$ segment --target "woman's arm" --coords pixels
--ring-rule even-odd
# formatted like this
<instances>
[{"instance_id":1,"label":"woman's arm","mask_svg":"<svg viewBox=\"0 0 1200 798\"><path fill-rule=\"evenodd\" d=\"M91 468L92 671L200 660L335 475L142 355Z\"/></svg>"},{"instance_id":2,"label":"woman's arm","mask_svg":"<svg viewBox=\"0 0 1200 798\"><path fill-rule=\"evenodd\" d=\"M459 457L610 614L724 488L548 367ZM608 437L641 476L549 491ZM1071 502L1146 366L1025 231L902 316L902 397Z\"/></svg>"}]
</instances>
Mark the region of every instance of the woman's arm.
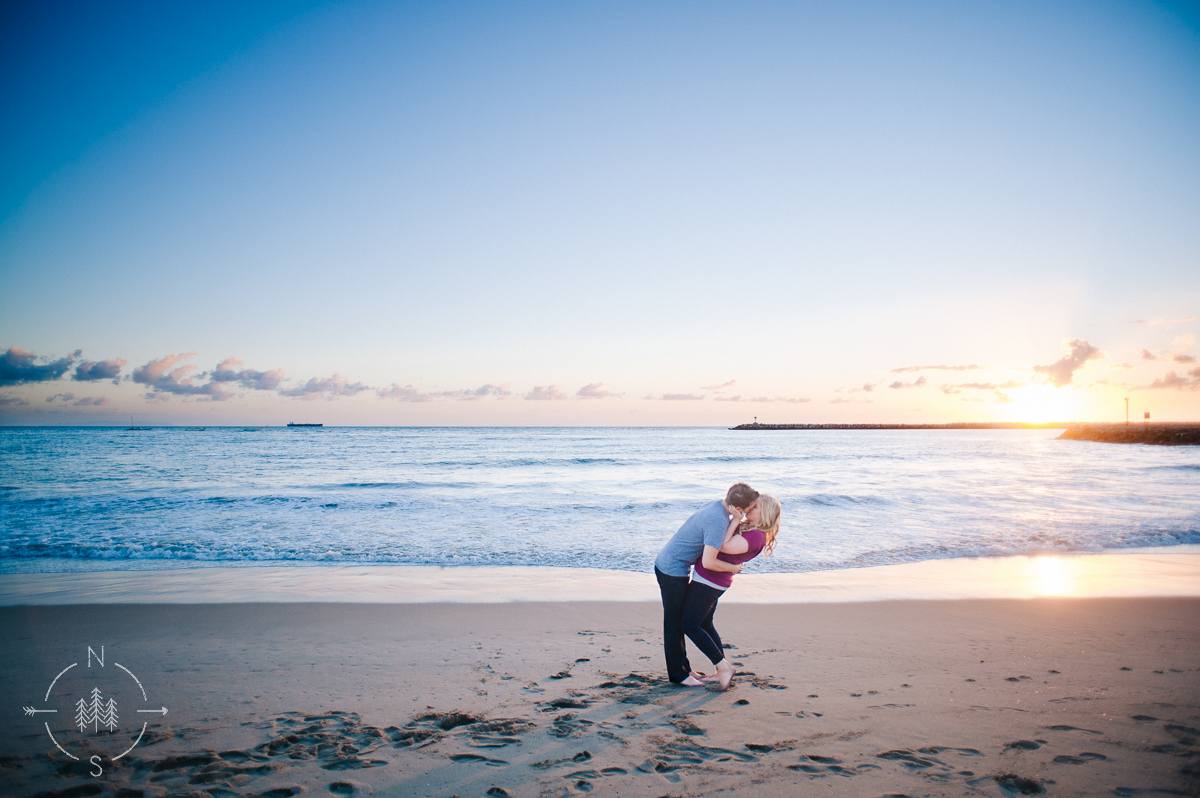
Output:
<instances>
[{"instance_id":1,"label":"woman's arm","mask_svg":"<svg viewBox=\"0 0 1200 798\"><path fill-rule=\"evenodd\" d=\"M727 536L719 552L727 554L741 554L746 553L749 549L749 545L744 536L740 534L736 534L731 537Z\"/></svg>"},{"instance_id":2,"label":"woman's arm","mask_svg":"<svg viewBox=\"0 0 1200 798\"><path fill-rule=\"evenodd\" d=\"M734 518L730 520L721 546L719 548L721 552L728 554L741 554L748 551L748 545L742 536L736 533L742 521L737 518L738 513L735 513Z\"/></svg>"},{"instance_id":3,"label":"woman's arm","mask_svg":"<svg viewBox=\"0 0 1200 798\"><path fill-rule=\"evenodd\" d=\"M748 550L748 546L737 531L741 521L741 514L735 511L727 527L720 549L709 545L705 545L701 561L701 565L708 570L738 574L743 567L739 564L728 563L719 559L717 555L722 552L734 554L742 553ZM736 541L741 541L739 550ZM735 550L729 550L732 544Z\"/></svg>"}]
</instances>

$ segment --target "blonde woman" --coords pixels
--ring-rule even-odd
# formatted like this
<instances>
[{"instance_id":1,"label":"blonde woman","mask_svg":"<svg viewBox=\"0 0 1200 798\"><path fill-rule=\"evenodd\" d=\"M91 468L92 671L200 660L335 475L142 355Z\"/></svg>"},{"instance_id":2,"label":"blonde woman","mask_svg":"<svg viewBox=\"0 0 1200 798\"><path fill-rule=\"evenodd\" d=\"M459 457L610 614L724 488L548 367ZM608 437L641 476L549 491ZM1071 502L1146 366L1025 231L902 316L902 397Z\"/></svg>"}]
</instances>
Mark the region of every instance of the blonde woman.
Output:
<instances>
[{"instance_id":1,"label":"blonde woman","mask_svg":"<svg viewBox=\"0 0 1200 798\"><path fill-rule=\"evenodd\" d=\"M716 560L729 564L743 564L765 551L767 557L772 552L779 529L781 505L774 497L763 494L757 500L758 519L756 524L740 524L736 517L729 523L723 543L718 552L706 551L701 560L696 562L684 602L682 621L684 633L716 667L717 675L707 680L710 688L722 691L729 689L735 670L725 657L721 640L713 624L713 618L718 600L732 584L733 573L723 570Z\"/></svg>"}]
</instances>

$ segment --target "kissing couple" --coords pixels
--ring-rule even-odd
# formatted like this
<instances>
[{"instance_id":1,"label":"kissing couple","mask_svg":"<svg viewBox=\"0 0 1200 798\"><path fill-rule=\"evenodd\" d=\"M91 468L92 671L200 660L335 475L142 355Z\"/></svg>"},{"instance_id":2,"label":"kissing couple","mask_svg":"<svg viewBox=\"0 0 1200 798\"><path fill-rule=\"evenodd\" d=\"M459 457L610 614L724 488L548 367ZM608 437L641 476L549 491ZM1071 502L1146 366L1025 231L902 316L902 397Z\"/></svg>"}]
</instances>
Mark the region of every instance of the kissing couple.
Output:
<instances>
[{"instance_id":1,"label":"kissing couple","mask_svg":"<svg viewBox=\"0 0 1200 798\"><path fill-rule=\"evenodd\" d=\"M730 688L736 670L725 657L721 640L713 624L717 603L743 565L765 550L768 557L774 547L779 528L781 504L771 496L759 493L743 482L729 488L724 500L709 502L696 511L665 544L655 560L655 572L661 593L664 613L663 640L668 676L671 683L691 687L705 686L722 692ZM716 674L709 677L691 670L684 640L685 635L715 666Z\"/></svg>"}]
</instances>

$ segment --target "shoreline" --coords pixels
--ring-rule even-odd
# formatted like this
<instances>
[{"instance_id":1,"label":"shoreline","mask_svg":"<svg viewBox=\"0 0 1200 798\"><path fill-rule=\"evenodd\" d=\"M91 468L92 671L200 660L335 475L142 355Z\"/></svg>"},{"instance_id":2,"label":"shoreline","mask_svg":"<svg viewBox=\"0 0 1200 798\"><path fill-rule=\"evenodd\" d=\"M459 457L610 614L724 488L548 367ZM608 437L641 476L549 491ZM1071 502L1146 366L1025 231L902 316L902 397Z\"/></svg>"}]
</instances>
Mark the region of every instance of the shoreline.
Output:
<instances>
[{"instance_id":1,"label":"shoreline","mask_svg":"<svg viewBox=\"0 0 1200 798\"><path fill-rule=\"evenodd\" d=\"M0 573L0 606L87 604L196 604L320 602L384 604L574 602L657 602L659 593L651 573L535 566L431 566L303 563L282 566L248 564L141 570ZM722 603L791 604L927 600L1200 596L1200 544L1073 554L1052 554L930 560L912 563L796 573L740 574Z\"/></svg>"}]
</instances>

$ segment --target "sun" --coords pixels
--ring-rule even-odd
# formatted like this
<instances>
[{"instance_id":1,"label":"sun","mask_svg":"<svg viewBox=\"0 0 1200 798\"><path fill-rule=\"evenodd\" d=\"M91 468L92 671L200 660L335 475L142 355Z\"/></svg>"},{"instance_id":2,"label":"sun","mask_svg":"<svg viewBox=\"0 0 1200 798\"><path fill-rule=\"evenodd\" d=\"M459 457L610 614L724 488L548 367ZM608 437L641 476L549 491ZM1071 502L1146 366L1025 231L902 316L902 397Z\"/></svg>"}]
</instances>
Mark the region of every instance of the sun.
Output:
<instances>
[{"instance_id":1,"label":"sun","mask_svg":"<svg viewBox=\"0 0 1200 798\"><path fill-rule=\"evenodd\" d=\"M1006 392L1012 402L1001 406L1005 408L1005 414L1010 420L1031 423L1040 423L1072 420L1077 410L1075 392L1068 388L1057 388L1047 384L1039 384L1015 388Z\"/></svg>"}]
</instances>

